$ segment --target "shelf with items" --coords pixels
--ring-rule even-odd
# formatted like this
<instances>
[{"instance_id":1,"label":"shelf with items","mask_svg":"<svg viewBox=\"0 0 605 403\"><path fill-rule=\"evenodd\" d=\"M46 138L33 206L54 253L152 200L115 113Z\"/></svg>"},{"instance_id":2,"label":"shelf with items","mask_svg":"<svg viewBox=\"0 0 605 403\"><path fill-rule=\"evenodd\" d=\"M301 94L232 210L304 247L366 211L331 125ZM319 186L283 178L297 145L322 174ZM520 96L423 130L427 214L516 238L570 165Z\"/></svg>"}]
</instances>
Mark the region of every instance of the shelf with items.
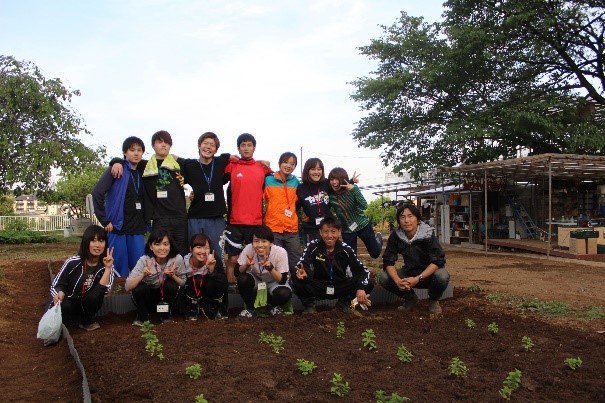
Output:
<instances>
[{"instance_id":1,"label":"shelf with items","mask_svg":"<svg viewBox=\"0 0 605 403\"><path fill-rule=\"evenodd\" d=\"M448 205L449 209L449 242L452 244L458 244L462 242L472 242L470 243L480 242L479 224L481 223L481 217L480 202L476 196L471 194L450 194Z\"/></svg>"}]
</instances>

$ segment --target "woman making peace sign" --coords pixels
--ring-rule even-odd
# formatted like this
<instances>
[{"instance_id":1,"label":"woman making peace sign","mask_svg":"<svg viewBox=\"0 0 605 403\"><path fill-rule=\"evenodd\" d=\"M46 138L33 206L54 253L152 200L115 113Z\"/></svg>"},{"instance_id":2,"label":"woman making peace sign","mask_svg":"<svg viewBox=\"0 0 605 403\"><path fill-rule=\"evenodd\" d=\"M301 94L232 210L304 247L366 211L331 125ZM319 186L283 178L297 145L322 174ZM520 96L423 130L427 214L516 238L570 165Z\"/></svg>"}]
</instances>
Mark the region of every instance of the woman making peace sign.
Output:
<instances>
[{"instance_id":1,"label":"woman making peace sign","mask_svg":"<svg viewBox=\"0 0 605 403\"><path fill-rule=\"evenodd\" d=\"M79 327L90 331L98 329L100 325L96 322L92 322L94 317L103 304L104 295L111 289L114 280L113 263L113 248L108 251L107 246L107 236L104 228L96 225L91 225L84 232L78 254L66 260L59 272L53 280L50 290L54 305L61 302L63 322L68 324L79 319Z\"/></svg>"}]
</instances>

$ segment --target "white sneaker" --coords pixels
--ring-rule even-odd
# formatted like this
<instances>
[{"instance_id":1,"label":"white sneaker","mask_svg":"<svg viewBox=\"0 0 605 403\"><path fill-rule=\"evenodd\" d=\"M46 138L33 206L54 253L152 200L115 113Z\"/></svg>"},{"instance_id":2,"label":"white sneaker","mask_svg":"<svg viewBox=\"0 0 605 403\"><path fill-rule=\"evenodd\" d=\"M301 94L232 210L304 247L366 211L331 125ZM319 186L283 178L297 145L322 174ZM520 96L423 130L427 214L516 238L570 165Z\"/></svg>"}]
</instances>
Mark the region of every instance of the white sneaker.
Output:
<instances>
[{"instance_id":1,"label":"white sneaker","mask_svg":"<svg viewBox=\"0 0 605 403\"><path fill-rule=\"evenodd\" d=\"M238 316L238 319L246 319L255 317L256 315L254 311L251 311L247 309L243 309Z\"/></svg>"},{"instance_id":2,"label":"white sneaker","mask_svg":"<svg viewBox=\"0 0 605 403\"><path fill-rule=\"evenodd\" d=\"M92 322L92 323L85 325L81 323L79 326L82 329L84 329L88 331L93 331L100 328L100 325L96 322Z\"/></svg>"},{"instance_id":3,"label":"white sneaker","mask_svg":"<svg viewBox=\"0 0 605 403\"><path fill-rule=\"evenodd\" d=\"M282 308L279 306L274 306L270 311L272 315L272 316L276 316L281 315L284 313Z\"/></svg>"}]
</instances>

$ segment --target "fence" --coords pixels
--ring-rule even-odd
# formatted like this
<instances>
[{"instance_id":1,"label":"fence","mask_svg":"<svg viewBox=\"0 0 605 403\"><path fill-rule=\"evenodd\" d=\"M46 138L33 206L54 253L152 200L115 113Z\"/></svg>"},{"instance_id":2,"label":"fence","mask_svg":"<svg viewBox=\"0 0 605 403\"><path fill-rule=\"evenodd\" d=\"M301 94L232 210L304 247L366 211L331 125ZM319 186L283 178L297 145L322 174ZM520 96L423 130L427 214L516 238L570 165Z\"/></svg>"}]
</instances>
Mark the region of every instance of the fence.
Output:
<instances>
[{"instance_id":1,"label":"fence","mask_svg":"<svg viewBox=\"0 0 605 403\"><path fill-rule=\"evenodd\" d=\"M0 216L0 230L5 228L6 225L12 222L22 221L26 222L29 229L35 231L62 231L70 225L70 218L66 215L54 215L52 216ZM97 223L96 219L93 219L93 222Z\"/></svg>"}]
</instances>

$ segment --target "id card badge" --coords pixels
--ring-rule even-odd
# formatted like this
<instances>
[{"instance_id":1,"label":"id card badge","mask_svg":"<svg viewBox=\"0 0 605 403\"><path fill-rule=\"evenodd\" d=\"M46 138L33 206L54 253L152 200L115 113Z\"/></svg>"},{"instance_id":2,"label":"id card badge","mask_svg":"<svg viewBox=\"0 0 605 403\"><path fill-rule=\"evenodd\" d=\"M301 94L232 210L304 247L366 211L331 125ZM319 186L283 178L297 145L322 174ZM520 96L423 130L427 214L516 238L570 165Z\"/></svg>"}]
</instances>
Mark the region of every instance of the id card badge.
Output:
<instances>
[{"instance_id":1,"label":"id card badge","mask_svg":"<svg viewBox=\"0 0 605 403\"><path fill-rule=\"evenodd\" d=\"M358 224L354 222L349 225L349 229L352 231L354 231L358 228Z\"/></svg>"},{"instance_id":2,"label":"id card badge","mask_svg":"<svg viewBox=\"0 0 605 403\"><path fill-rule=\"evenodd\" d=\"M263 290L267 289L267 285L266 282L259 282L258 285L258 290Z\"/></svg>"},{"instance_id":3,"label":"id card badge","mask_svg":"<svg viewBox=\"0 0 605 403\"><path fill-rule=\"evenodd\" d=\"M140 202L136 202L135 205L136 210L141 210L142 208L142 204Z\"/></svg>"},{"instance_id":4,"label":"id card badge","mask_svg":"<svg viewBox=\"0 0 605 403\"><path fill-rule=\"evenodd\" d=\"M158 302L156 309L157 313L168 313L169 311L169 304L164 302L160 302L159 304Z\"/></svg>"},{"instance_id":5,"label":"id card badge","mask_svg":"<svg viewBox=\"0 0 605 403\"><path fill-rule=\"evenodd\" d=\"M205 199L203 199L207 202L213 202L215 199L214 194L209 192L210 193L205 193L205 196L204 194Z\"/></svg>"},{"instance_id":6,"label":"id card badge","mask_svg":"<svg viewBox=\"0 0 605 403\"><path fill-rule=\"evenodd\" d=\"M334 293L335 291L333 286L327 286L326 289L326 295L334 295Z\"/></svg>"},{"instance_id":7,"label":"id card badge","mask_svg":"<svg viewBox=\"0 0 605 403\"><path fill-rule=\"evenodd\" d=\"M316 225L318 225L319 226L324 217L317 217L315 220Z\"/></svg>"},{"instance_id":8,"label":"id card badge","mask_svg":"<svg viewBox=\"0 0 605 403\"><path fill-rule=\"evenodd\" d=\"M293 214L291 210L289 209L285 209L284 211L284 215L289 218L292 217Z\"/></svg>"},{"instance_id":9,"label":"id card badge","mask_svg":"<svg viewBox=\"0 0 605 403\"><path fill-rule=\"evenodd\" d=\"M168 192L165 190L161 191L157 191L157 198L167 198L168 196Z\"/></svg>"}]
</instances>

